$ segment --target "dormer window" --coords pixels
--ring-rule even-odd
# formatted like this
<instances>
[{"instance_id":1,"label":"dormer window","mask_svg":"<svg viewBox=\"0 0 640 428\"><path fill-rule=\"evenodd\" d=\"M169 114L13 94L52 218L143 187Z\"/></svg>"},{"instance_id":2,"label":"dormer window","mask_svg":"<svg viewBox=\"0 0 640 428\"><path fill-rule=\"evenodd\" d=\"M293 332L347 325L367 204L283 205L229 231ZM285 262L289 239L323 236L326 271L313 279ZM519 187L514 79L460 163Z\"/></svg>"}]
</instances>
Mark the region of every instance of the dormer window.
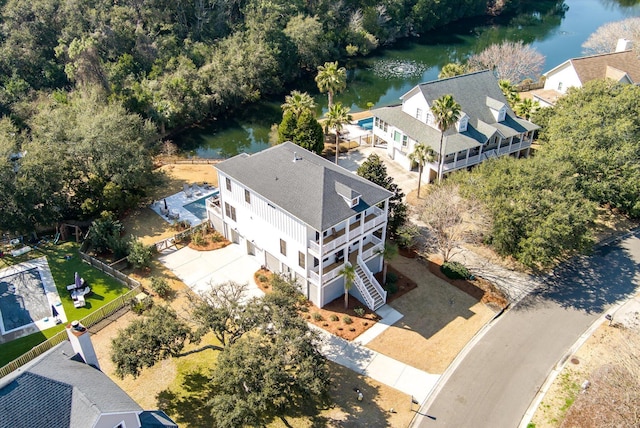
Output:
<instances>
[{"instance_id":1,"label":"dormer window","mask_svg":"<svg viewBox=\"0 0 640 428\"><path fill-rule=\"evenodd\" d=\"M486 97L486 106L489 107L496 122L501 122L505 120L506 112L506 108L507 110L506 104L502 102L489 97Z\"/></svg>"},{"instance_id":2,"label":"dormer window","mask_svg":"<svg viewBox=\"0 0 640 428\"><path fill-rule=\"evenodd\" d=\"M461 115L457 123L457 131L460 132L464 132L467 130L469 118L465 113L461 113Z\"/></svg>"},{"instance_id":3,"label":"dormer window","mask_svg":"<svg viewBox=\"0 0 640 428\"><path fill-rule=\"evenodd\" d=\"M336 192L343 198L350 208L354 208L356 206L360 203L360 194L346 185L342 183L336 182L335 185Z\"/></svg>"}]
</instances>

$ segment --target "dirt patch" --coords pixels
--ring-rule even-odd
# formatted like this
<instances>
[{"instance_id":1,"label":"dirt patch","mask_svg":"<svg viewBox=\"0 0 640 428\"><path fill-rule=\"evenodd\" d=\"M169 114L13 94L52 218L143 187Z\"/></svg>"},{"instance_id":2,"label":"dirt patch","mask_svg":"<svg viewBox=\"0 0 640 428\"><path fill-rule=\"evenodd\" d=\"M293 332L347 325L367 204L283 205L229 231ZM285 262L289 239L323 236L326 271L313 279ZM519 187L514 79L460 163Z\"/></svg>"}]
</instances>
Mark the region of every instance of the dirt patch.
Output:
<instances>
[{"instance_id":1,"label":"dirt patch","mask_svg":"<svg viewBox=\"0 0 640 428\"><path fill-rule=\"evenodd\" d=\"M393 268L415 281L417 286L413 291L398 298L389 305L405 316L373 340L366 347L427 372L437 374L443 372L467 343L495 314L494 310L430 272L427 264L421 259L410 259L398 256L390 263Z\"/></svg>"},{"instance_id":2,"label":"dirt patch","mask_svg":"<svg viewBox=\"0 0 640 428\"><path fill-rule=\"evenodd\" d=\"M508 300L500 290L488 280L478 276L468 280L448 278L441 270L442 260L435 257L425 261L427 264L430 272L464 292L486 304L492 305L500 309L506 308L508 304Z\"/></svg>"}]
</instances>

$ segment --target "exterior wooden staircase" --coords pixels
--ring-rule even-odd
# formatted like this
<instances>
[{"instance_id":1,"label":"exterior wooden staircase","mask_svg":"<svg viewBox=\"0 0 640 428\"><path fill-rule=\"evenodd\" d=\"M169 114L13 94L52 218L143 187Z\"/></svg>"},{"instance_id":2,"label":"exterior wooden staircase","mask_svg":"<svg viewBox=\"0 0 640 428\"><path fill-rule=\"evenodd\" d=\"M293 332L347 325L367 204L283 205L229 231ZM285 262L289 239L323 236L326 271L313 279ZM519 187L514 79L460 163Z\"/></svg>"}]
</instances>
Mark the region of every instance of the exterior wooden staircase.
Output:
<instances>
[{"instance_id":1,"label":"exterior wooden staircase","mask_svg":"<svg viewBox=\"0 0 640 428\"><path fill-rule=\"evenodd\" d=\"M387 292L382 288L362 259L358 255L357 263L354 267L356 273L355 284L358 290L365 300L365 302L371 310L375 311L386 303Z\"/></svg>"}]
</instances>

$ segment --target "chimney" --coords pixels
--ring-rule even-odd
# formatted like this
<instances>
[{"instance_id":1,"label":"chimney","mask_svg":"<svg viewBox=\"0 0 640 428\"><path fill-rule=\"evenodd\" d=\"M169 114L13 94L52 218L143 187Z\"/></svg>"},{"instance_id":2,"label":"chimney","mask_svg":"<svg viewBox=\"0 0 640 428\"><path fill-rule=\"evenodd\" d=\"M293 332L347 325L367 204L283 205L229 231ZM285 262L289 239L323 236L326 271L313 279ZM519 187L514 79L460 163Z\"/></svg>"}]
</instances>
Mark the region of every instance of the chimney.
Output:
<instances>
[{"instance_id":1,"label":"chimney","mask_svg":"<svg viewBox=\"0 0 640 428\"><path fill-rule=\"evenodd\" d=\"M76 320L75 320L66 326L66 331L74 351L80 355L86 363L100 370L99 362L91 341L90 334L86 328Z\"/></svg>"},{"instance_id":2,"label":"chimney","mask_svg":"<svg viewBox=\"0 0 640 428\"><path fill-rule=\"evenodd\" d=\"M616 48L615 52L621 52L626 51L631 49L632 47L633 42L630 40L622 38L621 38L619 39L618 39Z\"/></svg>"}]
</instances>

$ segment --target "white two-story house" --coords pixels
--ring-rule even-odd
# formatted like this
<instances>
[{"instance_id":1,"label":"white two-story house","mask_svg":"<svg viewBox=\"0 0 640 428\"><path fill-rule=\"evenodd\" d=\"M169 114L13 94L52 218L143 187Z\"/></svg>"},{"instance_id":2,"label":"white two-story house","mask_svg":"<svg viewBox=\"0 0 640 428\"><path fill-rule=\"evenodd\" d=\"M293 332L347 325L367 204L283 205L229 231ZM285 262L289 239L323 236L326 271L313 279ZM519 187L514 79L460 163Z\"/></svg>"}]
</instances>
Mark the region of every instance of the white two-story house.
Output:
<instances>
[{"instance_id":1,"label":"white two-story house","mask_svg":"<svg viewBox=\"0 0 640 428\"><path fill-rule=\"evenodd\" d=\"M287 274L296 279L303 293L319 308L344 294L344 279L340 272L348 261L356 268L356 280L351 292L371 309L376 309L385 303L387 295L373 275L381 270L383 261L380 252L384 246L390 192L290 142L286 142L252 155L241 154L216 165L220 192L218 196L207 201L207 212L211 223L231 241L242 246L271 271Z\"/></svg>"},{"instance_id":2,"label":"white two-story house","mask_svg":"<svg viewBox=\"0 0 640 428\"><path fill-rule=\"evenodd\" d=\"M436 154L435 161L424 166L423 178L428 182L437 177L440 159L443 159L442 175L464 168L468 168L491 158L506 155L511 155L517 157L528 156L533 137L533 132L540 127L530 122L517 117L510 107L499 86L498 81L491 71L486 70L417 85L401 97L402 104L373 110L374 122L373 131L375 143L386 144L388 156L408 170L416 167L409 157L417 143L427 144ZM439 154L441 134L437 127L431 108L432 102L444 95L452 95L454 99L461 107L461 112L458 122L444 133L443 152Z\"/></svg>"},{"instance_id":3,"label":"white two-story house","mask_svg":"<svg viewBox=\"0 0 640 428\"><path fill-rule=\"evenodd\" d=\"M625 39L619 39L616 48L615 52L599 54L570 59L562 63L545 73L544 89L532 91L533 99L539 102L541 106L553 106L559 97L564 95L569 88L579 88L590 81L598 79L611 79L617 82L628 84L640 84L640 59L637 54L632 48L632 42Z\"/></svg>"}]
</instances>

